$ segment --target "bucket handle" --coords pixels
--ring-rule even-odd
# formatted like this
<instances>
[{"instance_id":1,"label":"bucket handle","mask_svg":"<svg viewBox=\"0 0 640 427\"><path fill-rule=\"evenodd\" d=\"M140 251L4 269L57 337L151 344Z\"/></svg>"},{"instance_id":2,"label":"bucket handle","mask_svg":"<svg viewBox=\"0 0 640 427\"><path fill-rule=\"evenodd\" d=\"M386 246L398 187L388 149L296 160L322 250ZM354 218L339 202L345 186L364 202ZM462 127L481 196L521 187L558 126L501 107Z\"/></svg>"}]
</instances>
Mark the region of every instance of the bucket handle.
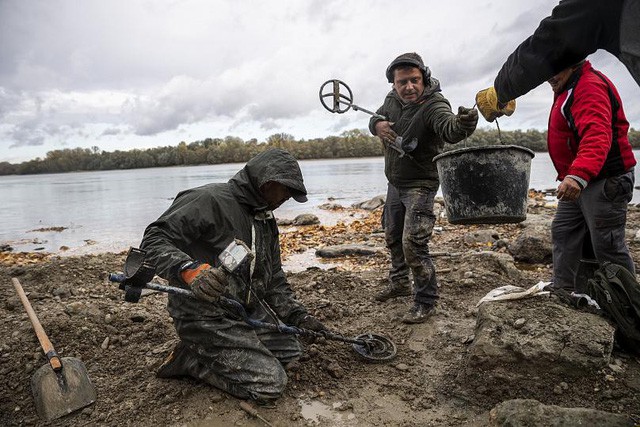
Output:
<instances>
[{"instance_id":1,"label":"bucket handle","mask_svg":"<svg viewBox=\"0 0 640 427\"><path fill-rule=\"evenodd\" d=\"M501 132L499 124L497 118L493 120L495 121L498 132L498 140L501 146L506 144L502 141L501 135ZM470 135L465 132L465 136L463 140L464 149L465 148L467 148L467 140ZM471 108L474 109L477 105L477 101Z\"/></svg>"},{"instance_id":2,"label":"bucket handle","mask_svg":"<svg viewBox=\"0 0 640 427\"><path fill-rule=\"evenodd\" d=\"M496 117L495 122L497 127L498 133L498 140L501 145L504 145L504 142L502 141L501 134L500 126L499 125L498 120Z\"/></svg>"}]
</instances>

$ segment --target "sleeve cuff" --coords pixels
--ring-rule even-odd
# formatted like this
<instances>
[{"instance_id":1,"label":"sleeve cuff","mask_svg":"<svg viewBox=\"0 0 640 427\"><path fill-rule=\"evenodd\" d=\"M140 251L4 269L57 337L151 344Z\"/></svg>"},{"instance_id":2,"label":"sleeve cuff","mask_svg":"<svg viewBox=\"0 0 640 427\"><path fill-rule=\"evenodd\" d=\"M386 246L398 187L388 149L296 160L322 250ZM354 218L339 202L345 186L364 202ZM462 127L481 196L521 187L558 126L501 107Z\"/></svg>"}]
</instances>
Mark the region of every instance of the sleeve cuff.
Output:
<instances>
[{"instance_id":1,"label":"sleeve cuff","mask_svg":"<svg viewBox=\"0 0 640 427\"><path fill-rule=\"evenodd\" d=\"M588 182L582 178L578 176L574 175L567 175L565 176L574 180L580 185L581 189L583 189L587 186Z\"/></svg>"}]
</instances>

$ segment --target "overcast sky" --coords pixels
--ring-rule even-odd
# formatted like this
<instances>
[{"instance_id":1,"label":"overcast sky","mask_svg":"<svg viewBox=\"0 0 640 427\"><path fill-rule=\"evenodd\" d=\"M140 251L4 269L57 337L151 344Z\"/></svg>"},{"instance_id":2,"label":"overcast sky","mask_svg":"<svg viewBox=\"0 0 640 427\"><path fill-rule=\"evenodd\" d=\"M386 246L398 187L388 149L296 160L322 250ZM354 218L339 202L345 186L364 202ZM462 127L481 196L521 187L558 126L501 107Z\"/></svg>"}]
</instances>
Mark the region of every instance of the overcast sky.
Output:
<instances>
[{"instance_id":1,"label":"overcast sky","mask_svg":"<svg viewBox=\"0 0 640 427\"><path fill-rule=\"evenodd\" d=\"M390 61L400 53L414 51L421 54L456 111L458 105L473 106L476 91L489 86L508 54L538 26L540 20L549 14L558 0L452 0L448 1L386 0L273 0L267 1L215 0L93 0L71 1L49 0L0 0L0 161L19 162L43 156L50 150L94 146L106 151L162 146L230 135L263 141L272 134L285 132L299 139L336 135L346 130L366 127L369 116L362 112L330 113L321 106L318 95L322 82L336 78L345 81L352 89L355 104L375 111L390 88L383 74ZM552 93L546 83L519 100L515 115L500 120L501 129L545 129ZM610 76L620 91L631 126L640 128L640 90L626 70L612 55L601 51L590 58L595 66ZM481 126L491 126L481 118Z\"/></svg>"}]
</instances>

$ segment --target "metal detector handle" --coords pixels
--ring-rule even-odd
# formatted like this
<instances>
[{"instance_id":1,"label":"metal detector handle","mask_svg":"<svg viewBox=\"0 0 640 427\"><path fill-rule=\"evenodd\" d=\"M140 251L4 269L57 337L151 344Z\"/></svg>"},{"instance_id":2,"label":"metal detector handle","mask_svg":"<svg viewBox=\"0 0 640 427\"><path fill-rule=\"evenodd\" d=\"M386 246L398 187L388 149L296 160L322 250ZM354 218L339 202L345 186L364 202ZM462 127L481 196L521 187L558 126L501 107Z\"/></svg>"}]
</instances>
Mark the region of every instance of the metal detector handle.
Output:
<instances>
[{"instance_id":1,"label":"metal detector handle","mask_svg":"<svg viewBox=\"0 0 640 427\"><path fill-rule=\"evenodd\" d=\"M371 115L375 118L376 118L380 119L384 121L388 121L388 118L384 116L361 107L354 104L350 105L354 110L355 111L361 111Z\"/></svg>"}]
</instances>

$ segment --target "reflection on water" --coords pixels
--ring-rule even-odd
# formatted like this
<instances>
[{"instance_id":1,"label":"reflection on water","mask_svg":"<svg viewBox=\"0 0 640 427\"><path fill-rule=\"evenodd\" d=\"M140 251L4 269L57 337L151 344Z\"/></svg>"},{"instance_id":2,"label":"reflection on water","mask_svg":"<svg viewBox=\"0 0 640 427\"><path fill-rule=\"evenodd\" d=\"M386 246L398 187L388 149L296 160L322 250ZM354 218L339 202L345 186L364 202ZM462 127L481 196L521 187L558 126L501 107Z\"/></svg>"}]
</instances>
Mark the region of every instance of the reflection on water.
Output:
<instances>
[{"instance_id":1,"label":"reflection on water","mask_svg":"<svg viewBox=\"0 0 640 427\"><path fill-rule=\"evenodd\" d=\"M0 177L0 195L3 205L0 215L1 230L0 244L9 243L16 251L36 249L55 252L65 245L72 254L92 252L119 251L138 245L146 226L157 218L171 203L176 194L185 189L215 182L225 182L242 168L243 164L216 165L73 173ZM384 176L384 162L382 158L358 158L360 159L310 160L300 162L308 192L309 203L300 204L290 200L276 211L276 216L291 219L302 213L314 213L326 224L333 224L341 218L339 213L321 210L318 206L329 201L346 206L386 193L386 180ZM530 187L537 189L556 188L555 173L547 153L537 153L532 162ZM42 232L32 230L49 227L67 227L61 232L50 231ZM637 189L634 193L634 204L639 200Z\"/></svg>"}]
</instances>

